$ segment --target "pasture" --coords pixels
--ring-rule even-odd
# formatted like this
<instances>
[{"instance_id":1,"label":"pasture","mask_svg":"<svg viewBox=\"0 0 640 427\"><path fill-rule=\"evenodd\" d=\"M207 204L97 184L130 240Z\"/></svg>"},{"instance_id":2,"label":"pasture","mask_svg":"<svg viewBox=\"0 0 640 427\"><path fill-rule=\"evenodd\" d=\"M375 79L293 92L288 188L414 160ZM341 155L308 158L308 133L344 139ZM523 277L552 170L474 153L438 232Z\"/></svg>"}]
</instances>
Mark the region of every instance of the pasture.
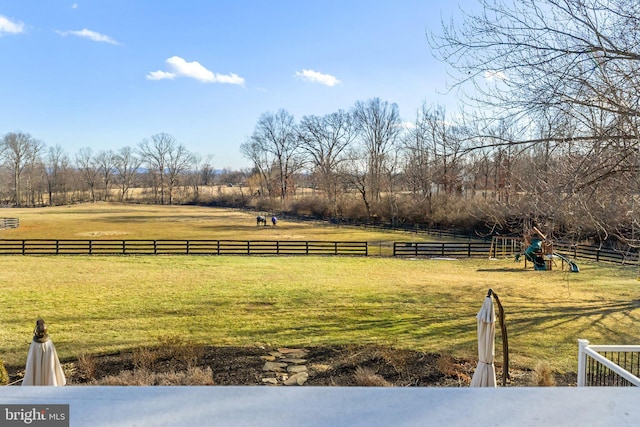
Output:
<instances>
[{"instance_id":1,"label":"pasture","mask_svg":"<svg viewBox=\"0 0 640 427\"><path fill-rule=\"evenodd\" d=\"M1 256L0 297L0 355L8 365L23 365L36 318L45 317L61 359L73 359L82 354L105 354L155 344L162 337L179 336L194 344L247 346L302 346L369 343L446 354L469 359L477 358L475 316L489 287L496 290L505 309L512 365L527 369L544 360L560 373L575 372L577 363L577 339L584 338L595 344L637 344L640 340L640 290L636 268L594 263L580 263L581 273L525 270L512 260L464 259L454 261L381 257L367 257L285 256ZM67 207L32 209L7 209L2 216L20 218L20 229L0 231L1 238L171 238L331 240L406 241L425 237L325 225L279 221L277 226L256 227L255 214L222 209L95 204ZM495 344L497 360L501 361L500 333Z\"/></svg>"}]
</instances>

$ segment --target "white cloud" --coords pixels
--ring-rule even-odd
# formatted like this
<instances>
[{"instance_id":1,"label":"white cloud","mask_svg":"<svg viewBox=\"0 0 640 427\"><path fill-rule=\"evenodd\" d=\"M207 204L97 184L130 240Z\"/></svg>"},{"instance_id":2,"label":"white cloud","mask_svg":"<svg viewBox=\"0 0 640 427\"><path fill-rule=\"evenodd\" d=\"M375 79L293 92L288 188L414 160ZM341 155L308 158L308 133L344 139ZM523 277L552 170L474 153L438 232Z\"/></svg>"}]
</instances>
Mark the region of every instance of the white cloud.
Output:
<instances>
[{"instance_id":1,"label":"white cloud","mask_svg":"<svg viewBox=\"0 0 640 427\"><path fill-rule=\"evenodd\" d=\"M4 33L14 34L18 34L24 32L24 24L18 21L16 22L10 20L4 16L0 15L0 37Z\"/></svg>"},{"instance_id":2,"label":"white cloud","mask_svg":"<svg viewBox=\"0 0 640 427\"><path fill-rule=\"evenodd\" d=\"M177 76L173 73L162 71L153 71L155 72L151 72L147 75L147 79L152 80L156 80L173 79Z\"/></svg>"},{"instance_id":3,"label":"white cloud","mask_svg":"<svg viewBox=\"0 0 640 427\"><path fill-rule=\"evenodd\" d=\"M73 9L77 9L78 8L78 4L77 3L73 3L75 4L72 4L71 8Z\"/></svg>"},{"instance_id":4,"label":"white cloud","mask_svg":"<svg viewBox=\"0 0 640 427\"><path fill-rule=\"evenodd\" d=\"M313 70L306 70L306 69L301 72L296 72L296 76L301 79L314 83L319 83L328 86L334 86L341 83L336 77L328 74L324 74Z\"/></svg>"},{"instance_id":5,"label":"white cloud","mask_svg":"<svg viewBox=\"0 0 640 427\"><path fill-rule=\"evenodd\" d=\"M101 42L113 44L118 46L119 43L110 37L106 35L89 30L85 28L79 31L58 31L56 32L62 36L72 35L78 37L85 38L97 42Z\"/></svg>"},{"instance_id":6,"label":"white cloud","mask_svg":"<svg viewBox=\"0 0 640 427\"><path fill-rule=\"evenodd\" d=\"M146 77L150 80L155 80L172 79L176 77L185 77L192 78L204 83L216 83L244 85L245 79L234 73L226 74L220 74L214 73L203 66L198 61L188 62L179 56L174 56L169 58L165 61L170 71L160 71L150 72Z\"/></svg>"},{"instance_id":7,"label":"white cloud","mask_svg":"<svg viewBox=\"0 0 640 427\"><path fill-rule=\"evenodd\" d=\"M500 71L492 70L488 70L484 72L484 77L485 79L490 81L495 80L506 80L506 76L504 72Z\"/></svg>"}]
</instances>

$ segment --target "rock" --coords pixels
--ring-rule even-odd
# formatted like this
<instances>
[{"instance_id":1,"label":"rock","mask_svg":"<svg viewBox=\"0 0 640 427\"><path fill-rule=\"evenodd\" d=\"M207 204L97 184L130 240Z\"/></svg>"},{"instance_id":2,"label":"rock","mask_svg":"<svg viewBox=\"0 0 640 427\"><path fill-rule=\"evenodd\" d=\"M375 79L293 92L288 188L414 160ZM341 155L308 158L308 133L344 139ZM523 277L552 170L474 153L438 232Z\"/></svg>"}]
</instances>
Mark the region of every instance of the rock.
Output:
<instances>
[{"instance_id":1,"label":"rock","mask_svg":"<svg viewBox=\"0 0 640 427\"><path fill-rule=\"evenodd\" d=\"M275 378L262 378L262 382L269 385L276 385L278 384L278 380Z\"/></svg>"},{"instance_id":2,"label":"rock","mask_svg":"<svg viewBox=\"0 0 640 427\"><path fill-rule=\"evenodd\" d=\"M306 372L300 372L302 373L297 373L289 377L284 383L284 384L289 386L294 385L303 385L308 379L308 373Z\"/></svg>"},{"instance_id":3,"label":"rock","mask_svg":"<svg viewBox=\"0 0 640 427\"><path fill-rule=\"evenodd\" d=\"M307 361L306 359L292 358L285 358L283 359L279 359L283 362L301 365L301 364L305 364Z\"/></svg>"},{"instance_id":4,"label":"rock","mask_svg":"<svg viewBox=\"0 0 640 427\"><path fill-rule=\"evenodd\" d=\"M299 355L303 356L307 354L308 352L307 350L303 349L298 349L282 348L278 348L278 351L283 354L290 355Z\"/></svg>"},{"instance_id":5,"label":"rock","mask_svg":"<svg viewBox=\"0 0 640 427\"><path fill-rule=\"evenodd\" d=\"M287 364L285 363L267 361L263 367L263 371L281 372L282 371L287 368Z\"/></svg>"},{"instance_id":6,"label":"rock","mask_svg":"<svg viewBox=\"0 0 640 427\"><path fill-rule=\"evenodd\" d=\"M290 373L296 373L307 372L307 367L303 365L292 365L287 367L287 371Z\"/></svg>"},{"instance_id":7,"label":"rock","mask_svg":"<svg viewBox=\"0 0 640 427\"><path fill-rule=\"evenodd\" d=\"M260 356L261 358L262 359L266 361L274 361L276 360L276 356L271 355L267 355L265 356Z\"/></svg>"}]
</instances>

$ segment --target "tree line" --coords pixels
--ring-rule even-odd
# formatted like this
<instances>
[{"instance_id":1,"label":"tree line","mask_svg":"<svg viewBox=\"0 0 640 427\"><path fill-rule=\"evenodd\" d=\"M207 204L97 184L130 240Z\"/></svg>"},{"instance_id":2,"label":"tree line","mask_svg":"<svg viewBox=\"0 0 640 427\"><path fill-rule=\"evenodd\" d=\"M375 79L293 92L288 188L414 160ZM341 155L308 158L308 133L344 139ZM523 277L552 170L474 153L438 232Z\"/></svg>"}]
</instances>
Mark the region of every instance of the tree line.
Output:
<instances>
[{"instance_id":1,"label":"tree line","mask_svg":"<svg viewBox=\"0 0 640 427\"><path fill-rule=\"evenodd\" d=\"M0 202L5 206L34 206L57 205L89 201L93 202L101 200L128 201L133 198L131 191L137 188L145 189L144 199L160 204L173 204L177 190L197 199L201 186L212 184L214 173L210 156L203 159L199 154L190 152L172 136L166 133L159 133L146 138L135 147L126 146L116 151L108 149L95 152L87 147L80 149L73 158L59 145L49 147L42 141L25 132L9 132L0 139L0 161L3 167L0 176Z\"/></svg>"}]
</instances>

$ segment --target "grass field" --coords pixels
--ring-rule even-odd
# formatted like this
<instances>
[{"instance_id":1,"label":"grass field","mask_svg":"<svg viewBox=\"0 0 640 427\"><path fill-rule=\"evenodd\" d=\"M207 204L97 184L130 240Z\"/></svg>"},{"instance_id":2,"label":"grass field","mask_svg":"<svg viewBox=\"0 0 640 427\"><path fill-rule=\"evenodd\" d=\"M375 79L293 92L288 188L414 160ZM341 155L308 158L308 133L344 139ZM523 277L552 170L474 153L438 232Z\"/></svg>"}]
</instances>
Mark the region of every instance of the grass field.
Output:
<instances>
[{"instance_id":1,"label":"grass field","mask_svg":"<svg viewBox=\"0 0 640 427\"><path fill-rule=\"evenodd\" d=\"M10 365L24 364L36 317L45 317L62 360L86 353L101 354L157 343L159 337L178 335L191 342L218 345L325 345L349 343L374 343L476 358L475 316L489 287L496 290L505 308L511 359L518 366L530 368L540 361L548 361L558 372L575 372L577 363L577 339L584 338L595 344L638 344L640 336L640 289L636 268L580 262L581 273L531 271L510 260L467 259L454 261L373 257L183 257L99 257L79 256L39 257L1 256L2 274L0 278L0 356ZM418 237L282 221L277 227L255 227L254 214L194 207L163 207L98 204L49 209L7 210L3 216L21 218L20 229L0 231L2 238L73 238L86 234L102 238L119 232L118 238L207 238L260 239L406 241ZM502 357L498 333L497 358Z\"/></svg>"}]
</instances>

